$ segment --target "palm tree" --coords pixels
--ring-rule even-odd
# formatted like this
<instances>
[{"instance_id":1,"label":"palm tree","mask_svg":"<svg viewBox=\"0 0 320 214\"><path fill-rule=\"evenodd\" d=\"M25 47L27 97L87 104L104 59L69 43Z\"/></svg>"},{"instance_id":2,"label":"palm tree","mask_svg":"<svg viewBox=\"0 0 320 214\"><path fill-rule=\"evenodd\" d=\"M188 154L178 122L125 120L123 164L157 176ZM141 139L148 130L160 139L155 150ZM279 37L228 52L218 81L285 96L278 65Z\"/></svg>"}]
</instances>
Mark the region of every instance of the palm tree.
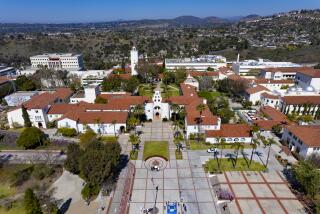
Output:
<instances>
[{"instance_id":1,"label":"palm tree","mask_svg":"<svg viewBox=\"0 0 320 214\"><path fill-rule=\"evenodd\" d=\"M266 161L266 165L265 166L267 167L269 159L271 147L273 144L277 144L276 143L273 139L269 139L268 144L267 142L267 146L269 146L268 151L267 160Z\"/></svg>"},{"instance_id":2,"label":"palm tree","mask_svg":"<svg viewBox=\"0 0 320 214\"><path fill-rule=\"evenodd\" d=\"M235 165L233 166L235 167L237 163L239 151L241 151L242 152L244 148L244 145L243 144L239 142L235 142L235 144L234 142L231 148L235 148L236 157L235 161Z\"/></svg>"},{"instance_id":3,"label":"palm tree","mask_svg":"<svg viewBox=\"0 0 320 214\"><path fill-rule=\"evenodd\" d=\"M112 123L114 127L114 134L116 138L116 126L117 120L112 120L111 124Z\"/></svg>"},{"instance_id":4,"label":"palm tree","mask_svg":"<svg viewBox=\"0 0 320 214\"><path fill-rule=\"evenodd\" d=\"M133 110L133 113L138 116L139 119L141 119L141 116L145 113L145 109L144 106L139 104L140 105L136 105Z\"/></svg>"},{"instance_id":5,"label":"palm tree","mask_svg":"<svg viewBox=\"0 0 320 214\"><path fill-rule=\"evenodd\" d=\"M128 126L131 128L133 127L135 131L135 128L139 123L140 122L139 119L138 119L135 117L130 117L127 121Z\"/></svg>"},{"instance_id":6,"label":"palm tree","mask_svg":"<svg viewBox=\"0 0 320 214\"><path fill-rule=\"evenodd\" d=\"M252 151L250 159L249 165L251 165L253 157L253 155L256 150L258 146L259 144L260 146L260 142L257 140L253 139L251 143Z\"/></svg>"},{"instance_id":7,"label":"palm tree","mask_svg":"<svg viewBox=\"0 0 320 214\"><path fill-rule=\"evenodd\" d=\"M177 119L177 115L181 110L180 106L177 104L173 103L173 105L172 103L170 108L172 109L170 110L174 112L174 121L178 120Z\"/></svg>"},{"instance_id":8,"label":"palm tree","mask_svg":"<svg viewBox=\"0 0 320 214\"><path fill-rule=\"evenodd\" d=\"M207 107L203 104L199 104L196 108L197 112L198 110L200 114L200 117L197 119L198 127L199 125L198 130L198 143L200 140L200 135L201 131L200 128L201 130L202 117L202 113L206 108Z\"/></svg>"},{"instance_id":9,"label":"palm tree","mask_svg":"<svg viewBox=\"0 0 320 214\"><path fill-rule=\"evenodd\" d=\"M140 142L139 136L132 134L129 136L129 141L132 145L132 150L135 151L135 150L138 146Z\"/></svg>"},{"instance_id":10,"label":"palm tree","mask_svg":"<svg viewBox=\"0 0 320 214\"><path fill-rule=\"evenodd\" d=\"M220 146L220 161L221 163L223 152L224 147L225 149L225 142L226 142L225 138L220 139L219 137L216 138L219 148Z\"/></svg>"},{"instance_id":11,"label":"palm tree","mask_svg":"<svg viewBox=\"0 0 320 214\"><path fill-rule=\"evenodd\" d=\"M174 140L174 142L177 148L177 152L179 152L180 154L180 150L182 146L181 142L184 140L183 136L179 131L177 135L175 135Z\"/></svg>"}]
</instances>

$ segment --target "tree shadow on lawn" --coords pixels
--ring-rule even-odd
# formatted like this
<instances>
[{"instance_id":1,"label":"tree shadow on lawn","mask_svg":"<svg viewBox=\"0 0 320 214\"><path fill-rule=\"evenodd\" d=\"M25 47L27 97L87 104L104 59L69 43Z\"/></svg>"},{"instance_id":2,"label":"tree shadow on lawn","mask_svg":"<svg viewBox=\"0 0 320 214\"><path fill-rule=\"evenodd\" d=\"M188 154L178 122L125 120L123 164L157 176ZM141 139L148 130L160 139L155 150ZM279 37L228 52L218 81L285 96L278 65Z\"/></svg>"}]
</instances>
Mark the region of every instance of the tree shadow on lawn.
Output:
<instances>
[{"instance_id":1,"label":"tree shadow on lawn","mask_svg":"<svg viewBox=\"0 0 320 214\"><path fill-rule=\"evenodd\" d=\"M225 157L229 158L227 159L230 160L232 163L233 167L235 167L235 163L236 155L232 153L229 153L225 154Z\"/></svg>"}]
</instances>

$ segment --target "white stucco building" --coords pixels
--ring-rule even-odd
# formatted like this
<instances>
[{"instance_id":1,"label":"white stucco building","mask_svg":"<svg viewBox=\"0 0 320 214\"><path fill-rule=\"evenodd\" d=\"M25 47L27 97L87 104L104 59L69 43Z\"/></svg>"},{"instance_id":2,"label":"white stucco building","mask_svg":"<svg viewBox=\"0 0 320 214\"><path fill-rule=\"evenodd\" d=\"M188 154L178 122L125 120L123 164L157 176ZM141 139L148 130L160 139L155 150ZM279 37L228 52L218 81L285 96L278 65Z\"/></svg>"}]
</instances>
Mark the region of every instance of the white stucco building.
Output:
<instances>
[{"instance_id":1,"label":"white stucco building","mask_svg":"<svg viewBox=\"0 0 320 214\"><path fill-rule=\"evenodd\" d=\"M210 130L206 131L206 142L213 144L216 143L221 142L222 140L226 143L235 143L237 142L249 144L252 142L252 135L250 126L246 124L222 124L219 130Z\"/></svg>"},{"instance_id":2,"label":"white stucco building","mask_svg":"<svg viewBox=\"0 0 320 214\"><path fill-rule=\"evenodd\" d=\"M225 57L216 55L202 55L196 58L191 58L171 59L165 59L165 67L167 70L184 69L196 71L207 71L208 68L211 68L215 70L219 69L221 67L225 67L227 66L226 59Z\"/></svg>"},{"instance_id":3,"label":"white stucco building","mask_svg":"<svg viewBox=\"0 0 320 214\"><path fill-rule=\"evenodd\" d=\"M96 98L100 93L99 85L97 84L89 84L91 85L87 85L84 89L84 91L79 91L70 98L70 103L75 104L81 102L81 101L89 103L94 103L94 102Z\"/></svg>"},{"instance_id":4,"label":"white stucco building","mask_svg":"<svg viewBox=\"0 0 320 214\"><path fill-rule=\"evenodd\" d=\"M30 57L31 64L31 68L34 69L45 67L49 69L60 70L79 70L84 68L84 65L83 58L81 54L66 53L45 53L47 54L43 54Z\"/></svg>"},{"instance_id":5,"label":"white stucco building","mask_svg":"<svg viewBox=\"0 0 320 214\"><path fill-rule=\"evenodd\" d=\"M320 126L305 126L291 125L293 126L288 126L284 128L284 132L282 136L282 140L287 142L289 144L289 148L293 151L297 153L304 158L306 158L311 155L314 154L320 154Z\"/></svg>"},{"instance_id":6,"label":"white stucco building","mask_svg":"<svg viewBox=\"0 0 320 214\"><path fill-rule=\"evenodd\" d=\"M163 102L161 94L162 93L158 90L157 92L156 90L152 98L152 102L146 103L145 106L145 112L147 119L147 120L152 119L152 120L157 119L162 119L166 118L168 121L170 118L170 107L169 103Z\"/></svg>"},{"instance_id":7,"label":"white stucco building","mask_svg":"<svg viewBox=\"0 0 320 214\"><path fill-rule=\"evenodd\" d=\"M248 75L249 71L256 71L257 73L261 70L267 68L287 67L302 67L298 64L297 64L290 62L275 62L265 59L260 59L256 60L250 60L238 61L233 63L232 68L235 73L239 75Z\"/></svg>"}]
</instances>

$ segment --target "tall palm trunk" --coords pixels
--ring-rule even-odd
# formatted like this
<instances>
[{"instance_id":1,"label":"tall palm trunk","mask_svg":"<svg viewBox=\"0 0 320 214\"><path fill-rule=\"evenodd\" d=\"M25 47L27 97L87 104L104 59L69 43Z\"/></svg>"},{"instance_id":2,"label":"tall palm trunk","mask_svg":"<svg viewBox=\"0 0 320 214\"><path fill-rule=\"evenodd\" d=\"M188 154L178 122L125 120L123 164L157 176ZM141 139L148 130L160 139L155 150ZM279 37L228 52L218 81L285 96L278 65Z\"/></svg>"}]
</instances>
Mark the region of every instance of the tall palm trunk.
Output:
<instances>
[{"instance_id":1,"label":"tall palm trunk","mask_svg":"<svg viewBox=\"0 0 320 214\"><path fill-rule=\"evenodd\" d=\"M254 152L255 152L255 149L253 147L252 151L249 164L251 166L252 161Z\"/></svg>"},{"instance_id":2,"label":"tall palm trunk","mask_svg":"<svg viewBox=\"0 0 320 214\"><path fill-rule=\"evenodd\" d=\"M269 159L271 147L271 145L269 145L268 153L267 157L266 166L267 167Z\"/></svg>"}]
</instances>

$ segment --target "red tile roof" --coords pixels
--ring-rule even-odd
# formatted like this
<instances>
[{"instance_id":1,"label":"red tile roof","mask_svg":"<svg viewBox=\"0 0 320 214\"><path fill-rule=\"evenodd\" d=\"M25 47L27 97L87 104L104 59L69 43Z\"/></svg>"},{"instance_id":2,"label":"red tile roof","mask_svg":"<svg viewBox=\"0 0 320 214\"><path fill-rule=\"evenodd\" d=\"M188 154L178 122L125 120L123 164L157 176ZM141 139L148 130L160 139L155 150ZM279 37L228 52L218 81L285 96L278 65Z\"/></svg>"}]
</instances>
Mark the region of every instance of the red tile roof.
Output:
<instances>
[{"instance_id":1,"label":"red tile roof","mask_svg":"<svg viewBox=\"0 0 320 214\"><path fill-rule=\"evenodd\" d=\"M312 70L314 69L310 67L279 67L277 68L269 68L261 69L265 71L274 73L274 72L291 73L303 71Z\"/></svg>"},{"instance_id":2,"label":"red tile roof","mask_svg":"<svg viewBox=\"0 0 320 214\"><path fill-rule=\"evenodd\" d=\"M299 71L298 73L314 78L320 78L320 69L313 69L311 70L307 70Z\"/></svg>"},{"instance_id":3,"label":"red tile roof","mask_svg":"<svg viewBox=\"0 0 320 214\"><path fill-rule=\"evenodd\" d=\"M225 137L223 138L230 137L251 137L251 128L249 125L245 124L222 124L220 130L208 130L206 131L206 135L208 138L213 137Z\"/></svg>"},{"instance_id":4,"label":"red tile roof","mask_svg":"<svg viewBox=\"0 0 320 214\"><path fill-rule=\"evenodd\" d=\"M260 108L260 111L268 116L269 119L276 121L282 121L286 122L290 121L288 120L286 115L274 108L270 106L264 106Z\"/></svg>"},{"instance_id":5,"label":"red tile roof","mask_svg":"<svg viewBox=\"0 0 320 214\"><path fill-rule=\"evenodd\" d=\"M188 105L184 108L186 108L186 116L187 124L190 125L194 125L198 124L197 122L200 117L200 112L196 110L197 105ZM218 121L218 117L213 115L209 109L207 105L201 116L201 125L217 125Z\"/></svg>"},{"instance_id":6,"label":"red tile roof","mask_svg":"<svg viewBox=\"0 0 320 214\"><path fill-rule=\"evenodd\" d=\"M70 96L74 93L73 92L71 89L67 88L58 88L54 94L56 96L63 100L68 99L66 98L72 97Z\"/></svg>"},{"instance_id":7,"label":"red tile roof","mask_svg":"<svg viewBox=\"0 0 320 214\"><path fill-rule=\"evenodd\" d=\"M283 102L288 105L302 105L307 103L309 104L313 104L320 105L320 95L316 95L318 96L284 96L282 99Z\"/></svg>"},{"instance_id":8,"label":"red tile roof","mask_svg":"<svg viewBox=\"0 0 320 214\"><path fill-rule=\"evenodd\" d=\"M320 140L319 142L320 136L320 126L303 126L294 125L290 126L285 127L305 144L310 147L320 147Z\"/></svg>"},{"instance_id":9,"label":"red tile roof","mask_svg":"<svg viewBox=\"0 0 320 214\"><path fill-rule=\"evenodd\" d=\"M257 85L256 87L251 87L247 89L246 88L246 93L249 94L253 94L263 91L268 91L270 90L265 87L261 85Z\"/></svg>"},{"instance_id":10,"label":"red tile roof","mask_svg":"<svg viewBox=\"0 0 320 214\"><path fill-rule=\"evenodd\" d=\"M126 123L127 118L129 113L125 112L120 112L108 111L100 112L102 111L97 112L93 111L85 111L77 110L75 111L71 111L64 115L60 120L67 118L78 122L83 124L102 123L112 123L112 121L116 121L118 123Z\"/></svg>"},{"instance_id":11,"label":"red tile roof","mask_svg":"<svg viewBox=\"0 0 320 214\"><path fill-rule=\"evenodd\" d=\"M253 79L253 83L254 82L258 84L294 84L294 80L281 80L265 79L259 78L257 79Z\"/></svg>"},{"instance_id":12,"label":"red tile roof","mask_svg":"<svg viewBox=\"0 0 320 214\"><path fill-rule=\"evenodd\" d=\"M271 94L266 92L265 92L261 94L261 97L269 99L279 99L280 97L276 95Z\"/></svg>"},{"instance_id":13,"label":"red tile roof","mask_svg":"<svg viewBox=\"0 0 320 214\"><path fill-rule=\"evenodd\" d=\"M212 72L206 71L189 71L191 72L187 72L192 76L194 77L205 76L212 76L210 77L215 76L219 76L219 72L214 72L210 71Z\"/></svg>"}]
</instances>

